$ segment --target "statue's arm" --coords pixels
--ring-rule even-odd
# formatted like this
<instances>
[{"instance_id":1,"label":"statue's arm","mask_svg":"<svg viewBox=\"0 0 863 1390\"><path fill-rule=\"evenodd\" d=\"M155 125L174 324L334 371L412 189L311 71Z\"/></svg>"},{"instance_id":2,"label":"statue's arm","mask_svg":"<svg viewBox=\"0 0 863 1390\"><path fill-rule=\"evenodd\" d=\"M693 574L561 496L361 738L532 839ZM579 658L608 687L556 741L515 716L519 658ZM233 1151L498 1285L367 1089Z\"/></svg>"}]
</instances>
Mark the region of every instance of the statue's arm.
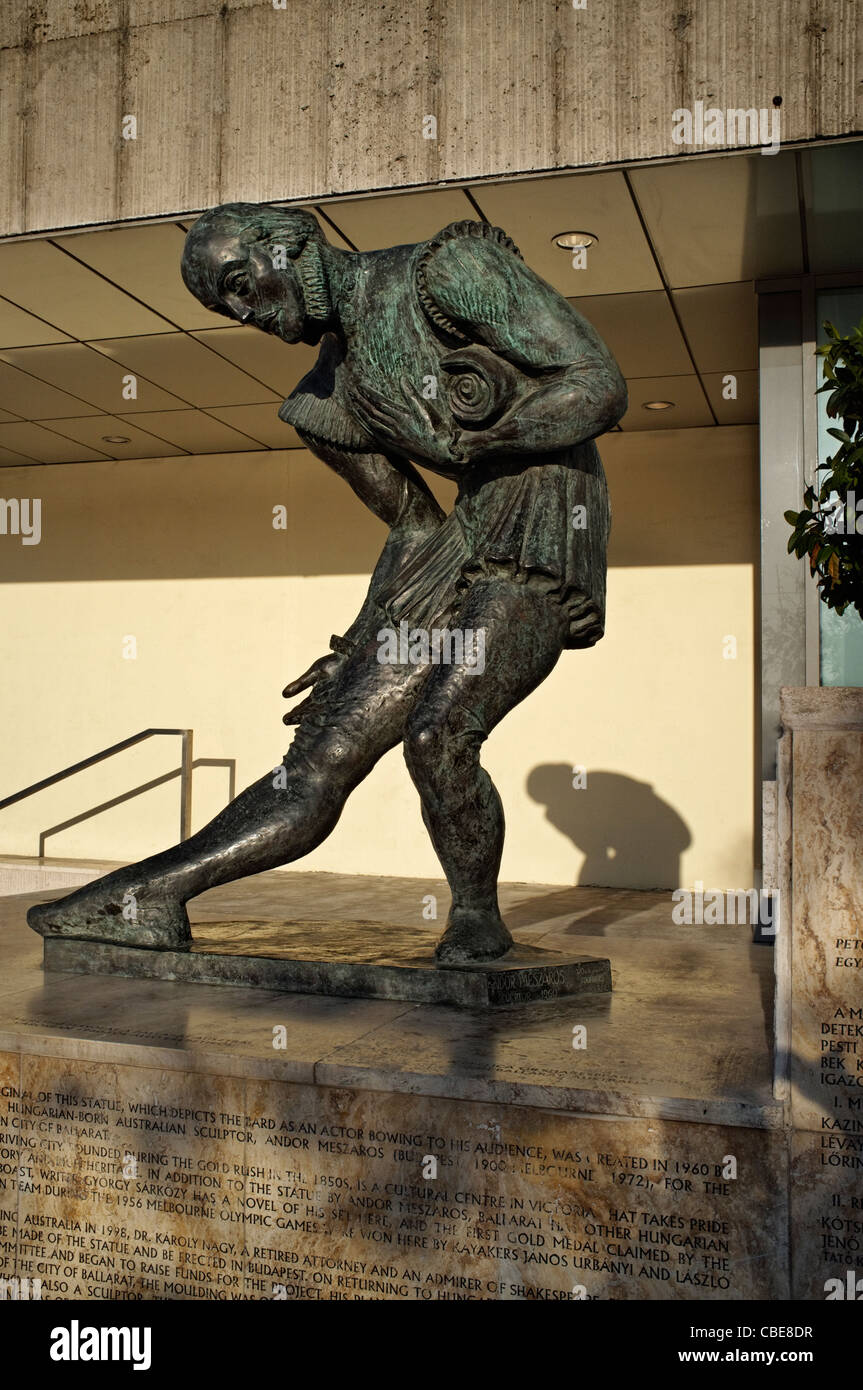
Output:
<instances>
[{"instance_id":1,"label":"statue's arm","mask_svg":"<svg viewBox=\"0 0 863 1390\"><path fill-rule=\"evenodd\" d=\"M307 448L343 478L369 509L392 530L402 535L419 532L425 534L439 526L445 514L425 481L409 461L377 452L362 452L343 449L297 431Z\"/></svg>"},{"instance_id":2,"label":"statue's arm","mask_svg":"<svg viewBox=\"0 0 863 1390\"><path fill-rule=\"evenodd\" d=\"M493 426L481 431L464 431L458 443L466 458L505 452L545 452L576 445L608 430L620 419L627 407L627 386L614 358L595 330L566 300L509 251L490 239L460 238L440 246L426 269L426 283L438 306L471 337L518 367L533 383Z\"/></svg>"},{"instance_id":3,"label":"statue's arm","mask_svg":"<svg viewBox=\"0 0 863 1390\"><path fill-rule=\"evenodd\" d=\"M376 592L393 577L425 536L439 526L445 515L425 482L409 462L378 453L351 451L326 443L297 430L305 446L348 482L355 494L391 529L372 576L366 597L357 617L345 633L331 637L329 653L315 661L309 669L285 687L283 695L290 699L336 674L358 643L367 640L379 624L379 612L375 600ZM288 725L299 723L313 697L308 698L283 717Z\"/></svg>"},{"instance_id":4,"label":"statue's arm","mask_svg":"<svg viewBox=\"0 0 863 1390\"><path fill-rule=\"evenodd\" d=\"M299 431L303 443L346 481L373 513L389 527L389 534L373 573L365 600L357 617L343 636L332 639L333 650L346 656L359 636L367 634L370 622L376 621L375 593L384 585L390 582L420 542L444 520L445 513L418 472L408 461L379 453L365 453L342 449L305 435Z\"/></svg>"}]
</instances>

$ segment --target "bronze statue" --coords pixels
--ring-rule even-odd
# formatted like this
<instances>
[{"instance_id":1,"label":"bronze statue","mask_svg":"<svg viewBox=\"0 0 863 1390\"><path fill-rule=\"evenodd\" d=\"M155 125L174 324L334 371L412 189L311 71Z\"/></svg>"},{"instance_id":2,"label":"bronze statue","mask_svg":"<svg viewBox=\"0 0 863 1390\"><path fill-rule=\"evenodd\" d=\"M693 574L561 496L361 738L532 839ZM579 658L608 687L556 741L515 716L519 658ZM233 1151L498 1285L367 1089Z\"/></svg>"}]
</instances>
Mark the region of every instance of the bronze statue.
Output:
<instances>
[{"instance_id":1,"label":"bronze statue","mask_svg":"<svg viewBox=\"0 0 863 1390\"><path fill-rule=\"evenodd\" d=\"M400 742L421 800L423 818L451 888L453 908L435 954L442 965L492 960L513 944L496 899L505 823L499 797L480 761L480 746L496 724L550 674L564 648L592 646L604 631L606 549L610 519L605 479L594 438L614 425L626 409L626 385L607 347L574 307L526 266L513 242L499 229L469 220L449 225L427 242L355 254L330 246L311 213L265 205L229 204L202 215L187 235L181 269L188 288L212 310L295 343L320 344L319 360L278 411L315 455L341 475L390 530L362 608L348 633L331 639L330 652L285 688L286 697L312 691L284 720L299 727L281 766L249 787L204 828L177 846L28 912L29 924L42 933L161 949L187 947L191 938L185 903L215 885L292 862L313 850L333 829L349 795L387 750ZM415 464L459 482L455 508L445 517Z\"/></svg>"}]
</instances>

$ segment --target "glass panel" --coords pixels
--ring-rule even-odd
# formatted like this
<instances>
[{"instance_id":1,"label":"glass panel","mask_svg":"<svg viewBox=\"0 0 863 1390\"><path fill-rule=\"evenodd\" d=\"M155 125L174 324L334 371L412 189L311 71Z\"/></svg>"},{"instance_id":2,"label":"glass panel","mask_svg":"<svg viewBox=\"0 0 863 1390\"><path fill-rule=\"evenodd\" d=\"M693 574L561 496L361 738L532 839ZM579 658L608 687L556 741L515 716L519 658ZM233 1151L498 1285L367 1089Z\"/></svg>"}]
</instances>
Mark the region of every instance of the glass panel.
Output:
<instances>
[{"instance_id":1,"label":"glass panel","mask_svg":"<svg viewBox=\"0 0 863 1390\"><path fill-rule=\"evenodd\" d=\"M841 617L820 603L820 657L821 685L863 687L863 621L854 607L849 607ZM816 299L817 340L819 344L826 340L822 325L825 319L835 324L840 333L847 333L863 316L863 287L819 292ZM818 468L826 466L827 458L839 447L837 441L827 434L827 426L839 424L826 415L826 394L818 396ZM819 385L823 380L819 361Z\"/></svg>"}]
</instances>

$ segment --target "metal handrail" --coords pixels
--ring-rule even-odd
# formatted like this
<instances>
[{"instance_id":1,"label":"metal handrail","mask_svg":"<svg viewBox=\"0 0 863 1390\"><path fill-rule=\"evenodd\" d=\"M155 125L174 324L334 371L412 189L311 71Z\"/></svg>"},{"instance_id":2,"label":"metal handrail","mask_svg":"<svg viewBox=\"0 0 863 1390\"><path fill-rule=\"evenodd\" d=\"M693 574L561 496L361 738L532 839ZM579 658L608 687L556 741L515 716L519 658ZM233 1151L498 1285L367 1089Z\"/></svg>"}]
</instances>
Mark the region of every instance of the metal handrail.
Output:
<instances>
[{"instance_id":1,"label":"metal handrail","mask_svg":"<svg viewBox=\"0 0 863 1390\"><path fill-rule=\"evenodd\" d=\"M167 729L155 728L142 731L52 775L0 801L0 811L30 796L102 761L138 743L155 736L178 736L182 738L181 771L180 839L185 840L191 835L192 759L193 731L189 729Z\"/></svg>"}]
</instances>

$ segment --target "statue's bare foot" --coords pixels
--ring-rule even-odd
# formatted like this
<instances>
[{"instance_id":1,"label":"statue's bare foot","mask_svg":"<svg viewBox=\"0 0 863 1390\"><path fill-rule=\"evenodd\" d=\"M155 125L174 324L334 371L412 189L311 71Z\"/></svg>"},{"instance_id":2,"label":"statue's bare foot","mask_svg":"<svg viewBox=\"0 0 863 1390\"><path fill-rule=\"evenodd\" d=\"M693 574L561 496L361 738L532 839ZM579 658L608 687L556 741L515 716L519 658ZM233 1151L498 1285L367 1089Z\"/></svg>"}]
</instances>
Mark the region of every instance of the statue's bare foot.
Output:
<instances>
[{"instance_id":1,"label":"statue's bare foot","mask_svg":"<svg viewBox=\"0 0 863 1390\"><path fill-rule=\"evenodd\" d=\"M153 887L142 885L130 869L121 869L60 899L35 905L27 911L27 920L32 929L44 936L98 941L152 949L186 950L191 942L191 932L184 904Z\"/></svg>"},{"instance_id":2,"label":"statue's bare foot","mask_svg":"<svg viewBox=\"0 0 863 1390\"><path fill-rule=\"evenodd\" d=\"M477 909L455 908L451 912L446 930L437 945L435 955L439 963L445 965L459 965L494 960L505 954L514 945L512 936L497 912Z\"/></svg>"}]
</instances>

